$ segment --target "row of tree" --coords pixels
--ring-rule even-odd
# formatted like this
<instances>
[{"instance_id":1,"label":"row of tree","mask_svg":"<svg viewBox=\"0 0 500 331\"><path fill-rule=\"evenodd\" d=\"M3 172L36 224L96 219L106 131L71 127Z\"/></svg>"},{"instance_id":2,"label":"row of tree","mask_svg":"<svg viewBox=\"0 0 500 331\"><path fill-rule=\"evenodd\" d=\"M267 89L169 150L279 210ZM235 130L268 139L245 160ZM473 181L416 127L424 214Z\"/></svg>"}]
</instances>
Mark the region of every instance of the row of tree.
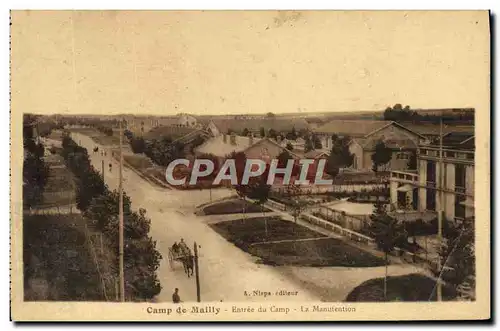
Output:
<instances>
[{"instance_id":1,"label":"row of tree","mask_svg":"<svg viewBox=\"0 0 500 331\"><path fill-rule=\"evenodd\" d=\"M62 143L63 147L62 154L69 169L75 174L77 187L77 206L82 212L84 216L93 221L99 230L108 238L111 245L116 254L118 266L119 232L119 195L116 190L110 191L100 175L91 164L88 155L87 150L79 146L70 138L68 134L64 134ZM162 256L156 249L156 243L149 237L150 221L146 216L146 212L143 208L136 212L132 211L130 198L124 193L123 199L124 203L124 266L126 293L126 297L136 301L149 300L161 292L161 286L156 273Z\"/></svg>"},{"instance_id":2,"label":"row of tree","mask_svg":"<svg viewBox=\"0 0 500 331\"><path fill-rule=\"evenodd\" d=\"M146 140L141 136L135 136L131 131L125 130L124 135L128 140L132 150L136 154L145 154L153 160L157 164L166 166L170 162L176 158L182 158L186 156L186 150L192 154L194 153L194 149L202 144L206 140L200 136L195 137L187 146L183 143L179 141L175 141L170 137L164 137L159 140L154 139L152 140Z\"/></svg>"},{"instance_id":3,"label":"row of tree","mask_svg":"<svg viewBox=\"0 0 500 331\"><path fill-rule=\"evenodd\" d=\"M174 160L185 157L185 153L184 144L180 142L176 141L172 142L170 138L164 138L160 140L154 140L144 142L144 154L148 156L152 161L159 165L164 166L168 166L168 164Z\"/></svg>"},{"instance_id":4,"label":"row of tree","mask_svg":"<svg viewBox=\"0 0 500 331\"><path fill-rule=\"evenodd\" d=\"M98 127L97 125L97 130L103 133L108 136L112 136L113 135L113 131L112 127L99 125Z\"/></svg>"},{"instance_id":5,"label":"row of tree","mask_svg":"<svg viewBox=\"0 0 500 331\"><path fill-rule=\"evenodd\" d=\"M470 110L458 112L455 114L448 113L450 114L435 115L431 114L420 114L412 109L407 104L404 108L401 104L397 104L392 107L388 107L384 112L383 116L385 120L400 122L416 122L414 123L424 122L436 124L440 123L442 118L443 123L455 123L459 122L472 124L474 121L474 112L472 109Z\"/></svg>"},{"instance_id":6,"label":"row of tree","mask_svg":"<svg viewBox=\"0 0 500 331\"><path fill-rule=\"evenodd\" d=\"M44 145L36 142L34 135L35 118L29 115L25 115L23 121L23 144L24 150L23 173L23 207L28 209L43 202L43 192L47 182L49 174L49 168L45 163L43 159L44 153Z\"/></svg>"}]
</instances>

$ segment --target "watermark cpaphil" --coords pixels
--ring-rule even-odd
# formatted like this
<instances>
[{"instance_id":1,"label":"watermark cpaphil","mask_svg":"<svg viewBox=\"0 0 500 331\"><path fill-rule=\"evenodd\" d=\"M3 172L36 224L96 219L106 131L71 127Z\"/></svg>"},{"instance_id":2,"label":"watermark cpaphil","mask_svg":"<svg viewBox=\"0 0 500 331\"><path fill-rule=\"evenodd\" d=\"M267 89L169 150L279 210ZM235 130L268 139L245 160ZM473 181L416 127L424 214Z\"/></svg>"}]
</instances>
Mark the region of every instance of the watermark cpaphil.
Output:
<instances>
[{"instance_id":1,"label":"watermark cpaphil","mask_svg":"<svg viewBox=\"0 0 500 331\"><path fill-rule=\"evenodd\" d=\"M213 177L215 171L217 171L212 183L214 185L219 185L222 180L229 180L232 185L248 185L250 178L258 177L267 174L266 184L273 185L277 175L283 175L283 179L282 184L286 185L290 184L291 179L294 166L298 164L300 168L300 176L295 180L295 184L302 185L333 185L333 179L324 179L323 177L326 161L325 159L316 160L312 159L288 160L286 167L278 167L279 159L272 159L269 164L260 159L246 159L240 182L238 179L238 173L235 159L226 159L220 168L216 170L213 160L207 159L195 159L192 165L192 169L188 184L191 185L196 185L199 180L209 176ZM177 166L181 166L190 167L191 163L188 159L176 159L169 164L166 169L166 179L169 184L176 186L186 184L186 174L181 178L174 178L174 171ZM311 183L310 178L309 170L312 164L317 165L315 171L314 179Z\"/></svg>"}]
</instances>

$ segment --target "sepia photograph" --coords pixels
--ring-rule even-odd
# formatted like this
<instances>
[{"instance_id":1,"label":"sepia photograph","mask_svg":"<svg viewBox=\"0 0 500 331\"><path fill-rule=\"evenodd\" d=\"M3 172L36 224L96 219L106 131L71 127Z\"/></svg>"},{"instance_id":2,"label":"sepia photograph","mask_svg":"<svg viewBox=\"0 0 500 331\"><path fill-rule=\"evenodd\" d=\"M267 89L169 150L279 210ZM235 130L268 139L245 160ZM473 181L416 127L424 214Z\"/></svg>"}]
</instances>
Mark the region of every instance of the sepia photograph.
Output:
<instances>
[{"instance_id":1,"label":"sepia photograph","mask_svg":"<svg viewBox=\"0 0 500 331\"><path fill-rule=\"evenodd\" d=\"M490 317L490 40L488 11L61 11L11 10L11 305L13 320L132 320L143 321L196 320L295 320L486 319ZM394 316L376 315L381 309Z\"/></svg>"}]
</instances>

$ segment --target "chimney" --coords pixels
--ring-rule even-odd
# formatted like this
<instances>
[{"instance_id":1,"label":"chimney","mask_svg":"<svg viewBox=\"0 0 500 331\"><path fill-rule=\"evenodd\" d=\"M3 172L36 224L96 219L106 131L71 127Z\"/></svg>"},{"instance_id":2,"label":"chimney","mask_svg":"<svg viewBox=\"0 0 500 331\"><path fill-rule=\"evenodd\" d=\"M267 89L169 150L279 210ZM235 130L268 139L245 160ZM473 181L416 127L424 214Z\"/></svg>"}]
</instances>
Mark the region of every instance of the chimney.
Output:
<instances>
[{"instance_id":1,"label":"chimney","mask_svg":"<svg viewBox=\"0 0 500 331\"><path fill-rule=\"evenodd\" d=\"M277 135L277 143L280 144L281 144L281 138L282 140L281 135Z\"/></svg>"},{"instance_id":2,"label":"chimney","mask_svg":"<svg viewBox=\"0 0 500 331\"><path fill-rule=\"evenodd\" d=\"M253 137L254 139L253 133L249 133L249 146L252 146L254 141Z\"/></svg>"},{"instance_id":3,"label":"chimney","mask_svg":"<svg viewBox=\"0 0 500 331\"><path fill-rule=\"evenodd\" d=\"M233 133L231 133L230 138L230 144L232 145L236 145L236 135L233 131Z\"/></svg>"},{"instance_id":4,"label":"chimney","mask_svg":"<svg viewBox=\"0 0 500 331\"><path fill-rule=\"evenodd\" d=\"M226 133L223 133L223 143L227 143L227 137Z\"/></svg>"}]
</instances>

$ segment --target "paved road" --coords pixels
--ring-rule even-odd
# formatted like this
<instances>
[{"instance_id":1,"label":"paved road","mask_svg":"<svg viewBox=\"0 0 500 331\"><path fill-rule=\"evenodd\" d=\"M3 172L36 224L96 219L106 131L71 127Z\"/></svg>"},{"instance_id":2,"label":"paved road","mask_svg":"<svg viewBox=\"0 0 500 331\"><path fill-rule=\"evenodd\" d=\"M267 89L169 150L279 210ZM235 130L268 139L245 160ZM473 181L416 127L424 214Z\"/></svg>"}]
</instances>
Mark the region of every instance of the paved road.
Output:
<instances>
[{"instance_id":1,"label":"paved road","mask_svg":"<svg viewBox=\"0 0 500 331\"><path fill-rule=\"evenodd\" d=\"M145 208L151 220L151 235L157 242L157 248L164 257L158 272L163 289L156 301L161 302L170 301L173 288L178 287L183 301L196 301L196 290L194 278L188 279L183 270L182 265L176 265L175 271L170 269L168 261L168 248L182 237L188 243L197 242L200 246L200 267L201 301L319 301L319 298L285 276L275 267L255 264L253 257L237 248L216 233L193 213L195 206L209 201L209 191L189 191L185 192L163 189L152 185L129 169L124 168L124 189L131 198L134 209ZM104 161L105 181L112 189L118 186L118 163L113 159L109 150L106 157L102 157L100 153L103 147L99 145L99 153L94 153L93 148L98 145L88 137L77 133L72 133L73 139L88 150L94 168L101 170L102 159ZM216 199L231 195L232 191L225 189L213 189L211 198ZM269 296L245 296L245 292L257 291L273 293ZM281 290L292 292L298 291L298 295L280 297L273 294ZM108 167L109 162L113 164L111 172Z\"/></svg>"}]
</instances>

